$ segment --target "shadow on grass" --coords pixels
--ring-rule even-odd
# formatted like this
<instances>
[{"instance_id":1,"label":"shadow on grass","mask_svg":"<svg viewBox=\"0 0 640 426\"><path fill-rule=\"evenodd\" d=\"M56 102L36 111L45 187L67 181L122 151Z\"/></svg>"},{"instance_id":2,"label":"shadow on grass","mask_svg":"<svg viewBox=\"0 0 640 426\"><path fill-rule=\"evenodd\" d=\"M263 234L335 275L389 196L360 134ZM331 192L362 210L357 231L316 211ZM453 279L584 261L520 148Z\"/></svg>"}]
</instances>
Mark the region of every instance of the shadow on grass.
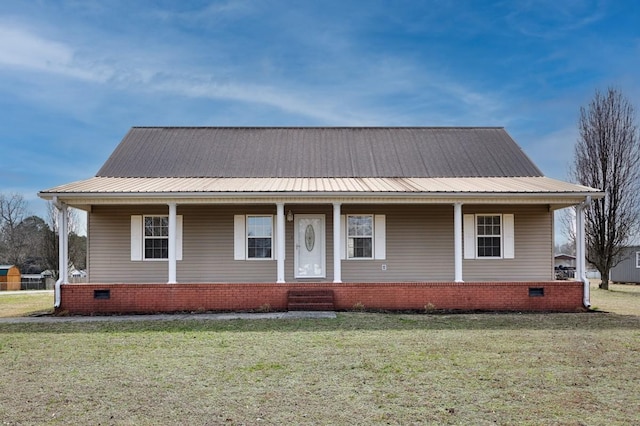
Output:
<instances>
[{"instance_id":1,"label":"shadow on grass","mask_svg":"<svg viewBox=\"0 0 640 426\"><path fill-rule=\"evenodd\" d=\"M172 320L146 320L138 318L134 321L66 322L19 323L15 324L5 323L0 325L0 333L82 333L191 332L328 332L350 331L455 330L481 331L500 330L565 330L590 331L624 329L640 330L640 317L636 316L591 311L583 313L495 313L449 314L365 313L340 312L335 319L265 319L211 320L195 314L190 318L183 318Z\"/></svg>"}]
</instances>

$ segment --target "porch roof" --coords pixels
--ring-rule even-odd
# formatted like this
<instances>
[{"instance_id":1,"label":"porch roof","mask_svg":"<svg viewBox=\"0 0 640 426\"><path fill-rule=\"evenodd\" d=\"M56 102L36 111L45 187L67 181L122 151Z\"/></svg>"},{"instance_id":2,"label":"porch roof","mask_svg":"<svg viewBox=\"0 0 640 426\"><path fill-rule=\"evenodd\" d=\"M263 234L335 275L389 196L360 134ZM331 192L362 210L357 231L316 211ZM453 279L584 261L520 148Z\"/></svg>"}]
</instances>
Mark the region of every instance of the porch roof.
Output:
<instances>
[{"instance_id":1,"label":"porch roof","mask_svg":"<svg viewBox=\"0 0 640 426\"><path fill-rule=\"evenodd\" d=\"M55 196L71 204L100 204L104 203L158 201L162 199L180 199L184 202L232 200L271 197L290 202L297 198L304 198L312 200L350 198L367 198L372 202L395 202L399 200L436 199L446 202L450 199L475 199L484 202L529 202L555 204L569 204L581 202L585 197L600 198L603 194L595 189L540 176L532 177L435 178L136 178L96 177L59 186L39 193L42 198L51 199Z\"/></svg>"}]
</instances>

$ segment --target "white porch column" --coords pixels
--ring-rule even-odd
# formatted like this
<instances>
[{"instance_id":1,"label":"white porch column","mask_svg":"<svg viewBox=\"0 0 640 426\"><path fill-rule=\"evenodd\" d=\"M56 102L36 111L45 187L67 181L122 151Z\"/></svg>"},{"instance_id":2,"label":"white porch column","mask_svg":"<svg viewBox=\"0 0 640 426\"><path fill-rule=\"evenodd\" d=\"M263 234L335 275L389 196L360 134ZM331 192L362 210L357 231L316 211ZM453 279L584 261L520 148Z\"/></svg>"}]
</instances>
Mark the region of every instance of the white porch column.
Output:
<instances>
[{"instance_id":1,"label":"white porch column","mask_svg":"<svg viewBox=\"0 0 640 426\"><path fill-rule=\"evenodd\" d=\"M61 284L68 284L68 212L68 208L66 204L60 203L61 205L58 211L59 235L59 277Z\"/></svg>"},{"instance_id":2,"label":"white porch column","mask_svg":"<svg viewBox=\"0 0 640 426\"><path fill-rule=\"evenodd\" d=\"M61 306L61 284L68 284L68 223L67 206L63 203L58 201L56 196L54 198L54 204L58 211L57 220L58 224L59 250L59 277L54 286L54 307L57 308Z\"/></svg>"},{"instance_id":3,"label":"white porch column","mask_svg":"<svg viewBox=\"0 0 640 426\"><path fill-rule=\"evenodd\" d=\"M277 245L276 249L277 259L277 283L285 283L285 222L284 203L277 203L276 232L277 230L276 241Z\"/></svg>"},{"instance_id":4,"label":"white porch column","mask_svg":"<svg viewBox=\"0 0 640 426\"><path fill-rule=\"evenodd\" d=\"M176 203L169 203L169 220L168 227L169 225L168 234L168 284L173 284L177 283L177 250L176 252L177 244L177 207Z\"/></svg>"},{"instance_id":5,"label":"white porch column","mask_svg":"<svg viewBox=\"0 0 640 426\"><path fill-rule=\"evenodd\" d=\"M586 277L586 243L585 220L585 213L584 209L590 205L591 200L588 197L585 202L576 206L576 278L583 283L583 305L588 308L591 306L590 301L590 286L589 281Z\"/></svg>"},{"instance_id":6,"label":"white porch column","mask_svg":"<svg viewBox=\"0 0 640 426\"><path fill-rule=\"evenodd\" d=\"M341 283L341 245L342 241L341 230L341 203L333 203L333 248L334 278L333 283Z\"/></svg>"},{"instance_id":7,"label":"white porch column","mask_svg":"<svg viewBox=\"0 0 640 426\"><path fill-rule=\"evenodd\" d=\"M582 259L584 258L583 245L582 243L584 239L584 213L582 205L578 205L576 208L575 226L576 244L576 278L580 280L582 279L583 272L582 265Z\"/></svg>"},{"instance_id":8,"label":"white porch column","mask_svg":"<svg viewBox=\"0 0 640 426\"><path fill-rule=\"evenodd\" d=\"M454 206L454 282L463 282L462 271L462 260L463 256L462 237L462 203L455 203Z\"/></svg>"}]
</instances>

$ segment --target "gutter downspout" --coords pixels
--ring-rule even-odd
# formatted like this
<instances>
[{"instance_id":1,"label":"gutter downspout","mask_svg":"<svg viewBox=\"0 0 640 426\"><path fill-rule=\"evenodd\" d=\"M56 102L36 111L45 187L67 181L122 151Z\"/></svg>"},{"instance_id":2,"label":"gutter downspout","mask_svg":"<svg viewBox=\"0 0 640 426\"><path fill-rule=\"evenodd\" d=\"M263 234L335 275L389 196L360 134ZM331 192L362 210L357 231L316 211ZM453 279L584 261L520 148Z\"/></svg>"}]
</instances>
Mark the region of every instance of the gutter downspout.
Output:
<instances>
[{"instance_id":1,"label":"gutter downspout","mask_svg":"<svg viewBox=\"0 0 640 426\"><path fill-rule=\"evenodd\" d=\"M588 309L591 305L590 300L590 283L586 276L586 263L585 259L586 255L586 245L585 241L586 237L585 230L585 208L590 207L592 201L590 196L587 196L584 202L577 206L576 213L577 237L576 246L578 279L583 283L583 306Z\"/></svg>"}]
</instances>

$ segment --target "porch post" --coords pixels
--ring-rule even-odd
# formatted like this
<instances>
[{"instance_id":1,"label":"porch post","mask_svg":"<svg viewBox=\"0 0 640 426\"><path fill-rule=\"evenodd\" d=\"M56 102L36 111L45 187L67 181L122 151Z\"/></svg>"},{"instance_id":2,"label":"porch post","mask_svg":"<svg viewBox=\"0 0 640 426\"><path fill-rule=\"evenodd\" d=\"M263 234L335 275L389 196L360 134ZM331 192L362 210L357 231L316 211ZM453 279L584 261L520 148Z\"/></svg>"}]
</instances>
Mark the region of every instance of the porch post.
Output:
<instances>
[{"instance_id":1,"label":"porch post","mask_svg":"<svg viewBox=\"0 0 640 426\"><path fill-rule=\"evenodd\" d=\"M582 207L578 204L576 207L576 220L575 224L576 228L576 278L581 279L582 277L582 262L579 260L585 255L582 251L582 239L584 238L582 234Z\"/></svg>"},{"instance_id":2,"label":"porch post","mask_svg":"<svg viewBox=\"0 0 640 426\"><path fill-rule=\"evenodd\" d=\"M576 206L576 276L579 280L583 280L585 273L585 225L584 223L585 219L584 208L582 204Z\"/></svg>"},{"instance_id":3,"label":"porch post","mask_svg":"<svg viewBox=\"0 0 640 426\"><path fill-rule=\"evenodd\" d=\"M58 211L59 235L59 280L61 284L68 284L68 209L67 204L61 203Z\"/></svg>"},{"instance_id":4,"label":"porch post","mask_svg":"<svg viewBox=\"0 0 640 426\"><path fill-rule=\"evenodd\" d=\"M341 283L341 243L342 239L341 232L341 203L333 203L333 250L334 276L333 283Z\"/></svg>"},{"instance_id":5,"label":"porch post","mask_svg":"<svg viewBox=\"0 0 640 426\"><path fill-rule=\"evenodd\" d=\"M590 309L590 283L586 276L586 227L585 208L588 208L591 204L591 197L587 196L584 202L576 206L576 273L577 277L583 284L583 306Z\"/></svg>"},{"instance_id":6,"label":"porch post","mask_svg":"<svg viewBox=\"0 0 640 426\"><path fill-rule=\"evenodd\" d=\"M455 203L454 206L454 282L463 282L462 271L462 203Z\"/></svg>"},{"instance_id":7,"label":"porch post","mask_svg":"<svg viewBox=\"0 0 640 426\"><path fill-rule=\"evenodd\" d=\"M168 239L168 284L173 284L177 283L177 273L176 262L177 255L176 250L177 246L176 242L177 238L177 207L176 203L168 203L169 208Z\"/></svg>"},{"instance_id":8,"label":"porch post","mask_svg":"<svg viewBox=\"0 0 640 426\"><path fill-rule=\"evenodd\" d=\"M284 203L277 203L276 232L277 230L276 241L277 245L276 249L277 259L277 283L285 283L285 222Z\"/></svg>"}]
</instances>

